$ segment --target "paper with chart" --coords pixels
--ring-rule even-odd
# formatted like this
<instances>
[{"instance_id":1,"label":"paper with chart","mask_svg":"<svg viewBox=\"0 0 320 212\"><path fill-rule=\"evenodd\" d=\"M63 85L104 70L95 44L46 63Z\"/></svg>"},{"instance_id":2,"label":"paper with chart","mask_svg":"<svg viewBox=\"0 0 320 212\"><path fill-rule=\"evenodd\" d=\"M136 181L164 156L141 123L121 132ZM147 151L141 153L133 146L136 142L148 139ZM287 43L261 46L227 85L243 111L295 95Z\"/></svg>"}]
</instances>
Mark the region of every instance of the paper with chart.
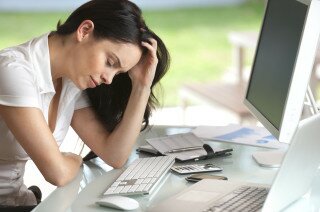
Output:
<instances>
[{"instance_id":1,"label":"paper with chart","mask_svg":"<svg viewBox=\"0 0 320 212\"><path fill-rule=\"evenodd\" d=\"M242 144L248 145L279 149L277 148L283 148L287 147L287 144L281 143L272 135L271 135L269 131L262 127L248 126L244 126L235 124L224 126L200 126L191 131L197 136L204 139L213 140L223 141Z\"/></svg>"}]
</instances>

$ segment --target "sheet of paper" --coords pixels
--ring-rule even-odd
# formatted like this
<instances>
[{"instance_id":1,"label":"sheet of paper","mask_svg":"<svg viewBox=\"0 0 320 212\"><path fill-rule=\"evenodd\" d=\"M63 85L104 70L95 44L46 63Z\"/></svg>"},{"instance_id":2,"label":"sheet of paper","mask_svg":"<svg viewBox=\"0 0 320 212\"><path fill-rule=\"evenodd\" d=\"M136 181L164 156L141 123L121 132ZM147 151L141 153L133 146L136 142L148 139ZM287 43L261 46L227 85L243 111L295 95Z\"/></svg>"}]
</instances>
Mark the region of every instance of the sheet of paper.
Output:
<instances>
[{"instance_id":1,"label":"sheet of paper","mask_svg":"<svg viewBox=\"0 0 320 212\"><path fill-rule=\"evenodd\" d=\"M184 161L198 158L200 156L207 155L206 151L203 147L204 143L201 138L198 137L194 134L190 132L188 133L184 133L155 138L147 139L146 139L149 144L154 148L164 155L171 155L182 161ZM226 150L219 148L210 146L215 153L218 153ZM178 150L181 149L192 148L192 147L197 149L192 149L180 151ZM175 152L169 152L172 150L177 150L179 151Z\"/></svg>"},{"instance_id":2,"label":"sheet of paper","mask_svg":"<svg viewBox=\"0 0 320 212\"><path fill-rule=\"evenodd\" d=\"M167 153L166 155L176 156L174 157L182 161L194 159L199 157L200 156L205 155L208 153L203 149L198 149L196 150L192 150L180 152L174 153Z\"/></svg>"},{"instance_id":3,"label":"sheet of paper","mask_svg":"<svg viewBox=\"0 0 320 212\"><path fill-rule=\"evenodd\" d=\"M148 144L141 146L139 146L137 150L140 151L146 152L154 154L158 154L159 152L159 151L155 149L155 148Z\"/></svg>"},{"instance_id":4,"label":"sheet of paper","mask_svg":"<svg viewBox=\"0 0 320 212\"><path fill-rule=\"evenodd\" d=\"M165 154L170 151L188 148L202 148L204 143L203 142L200 138L196 136L192 133L181 133L183 134L179 134L162 137L147 139L146 139L148 143L156 149L163 154Z\"/></svg>"},{"instance_id":5,"label":"sheet of paper","mask_svg":"<svg viewBox=\"0 0 320 212\"><path fill-rule=\"evenodd\" d=\"M241 144L271 148L275 148L275 149L287 147L287 144L281 143L264 128L262 127L251 127L233 124L226 126L200 126L191 131L197 136L204 139L231 142Z\"/></svg>"},{"instance_id":6,"label":"sheet of paper","mask_svg":"<svg viewBox=\"0 0 320 212\"><path fill-rule=\"evenodd\" d=\"M180 134L170 135L168 136L149 139L147 139L147 142L153 147L163 154L166 155L171 155L182 161L198 158L200 156L205 155L208 153L204 150L203 145L203 141L192 133L182 133ZM196 148L198 149L187 150L174 152L170 152L168 151L175 150L184 149L187 148Z\"/></svg>"}]
</instances>

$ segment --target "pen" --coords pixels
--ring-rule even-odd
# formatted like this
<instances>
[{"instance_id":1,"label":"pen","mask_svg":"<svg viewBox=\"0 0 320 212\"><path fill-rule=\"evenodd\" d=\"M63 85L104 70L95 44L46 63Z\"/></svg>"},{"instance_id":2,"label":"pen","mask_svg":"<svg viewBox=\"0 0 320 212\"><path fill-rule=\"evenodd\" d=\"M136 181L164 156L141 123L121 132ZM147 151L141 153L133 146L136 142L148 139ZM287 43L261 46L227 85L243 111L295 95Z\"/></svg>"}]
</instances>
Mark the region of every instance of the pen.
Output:
<instances>
[{"instance_id":1,"label":"pen","mask_svg":"<svg viewBox=\"0 0 320 212\"><path fill-rule=\"evenodd\" d=\"M191 150L201 149L204 147L200 146L196 146L198 147L188 147L184 148L174 149L164 152L166 153L173 153L186 151Z\"/></svg>"}]
</instances>

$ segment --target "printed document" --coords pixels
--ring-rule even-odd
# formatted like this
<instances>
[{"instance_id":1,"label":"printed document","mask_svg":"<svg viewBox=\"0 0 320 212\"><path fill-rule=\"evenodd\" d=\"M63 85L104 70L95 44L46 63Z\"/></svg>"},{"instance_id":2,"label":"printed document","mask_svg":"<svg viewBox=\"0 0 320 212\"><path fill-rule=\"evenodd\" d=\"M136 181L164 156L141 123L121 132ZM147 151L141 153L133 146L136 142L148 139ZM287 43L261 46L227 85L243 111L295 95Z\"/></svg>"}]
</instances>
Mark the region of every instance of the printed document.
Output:
<instances>
[{"instance_id":1,"label":"printed document","mask_svg":"<svg viewBox=\"0 0 320 212\"><path fill-rule=\"evenodd\" d=\"M222 141L235 143L263 147L279 149L277 148L283 148L287 147L287 144L281 143L267 130L263 127L253 126L245 126L234 124L224 126L200 126L196 128L192 131L195 135L201 138L209 140Z\"/></svg>"}]
</instances>

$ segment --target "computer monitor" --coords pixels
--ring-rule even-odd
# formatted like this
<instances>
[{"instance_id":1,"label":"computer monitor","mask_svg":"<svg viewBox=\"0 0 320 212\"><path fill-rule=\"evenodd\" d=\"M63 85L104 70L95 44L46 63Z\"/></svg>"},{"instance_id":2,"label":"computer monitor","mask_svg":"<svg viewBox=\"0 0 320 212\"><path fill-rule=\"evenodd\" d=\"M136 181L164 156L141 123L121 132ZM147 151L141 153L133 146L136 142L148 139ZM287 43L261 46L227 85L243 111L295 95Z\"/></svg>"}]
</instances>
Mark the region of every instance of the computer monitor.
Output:
<instances>
[{"instance_id":1,"label":"computer monitor","mask_svg":"<svg viewBox=\"0 0 320 212\"><path fill-rule=\"evenodd\" d=\"M303 108L305 96L311 75L319 37L319 32L315 26L319 21L317 15L320 11L313 12L311 0L269 0L266 9L252 68L244 103L256 118L281 142L290 143L298 125Z\"/></svg>"}]
</instances>

